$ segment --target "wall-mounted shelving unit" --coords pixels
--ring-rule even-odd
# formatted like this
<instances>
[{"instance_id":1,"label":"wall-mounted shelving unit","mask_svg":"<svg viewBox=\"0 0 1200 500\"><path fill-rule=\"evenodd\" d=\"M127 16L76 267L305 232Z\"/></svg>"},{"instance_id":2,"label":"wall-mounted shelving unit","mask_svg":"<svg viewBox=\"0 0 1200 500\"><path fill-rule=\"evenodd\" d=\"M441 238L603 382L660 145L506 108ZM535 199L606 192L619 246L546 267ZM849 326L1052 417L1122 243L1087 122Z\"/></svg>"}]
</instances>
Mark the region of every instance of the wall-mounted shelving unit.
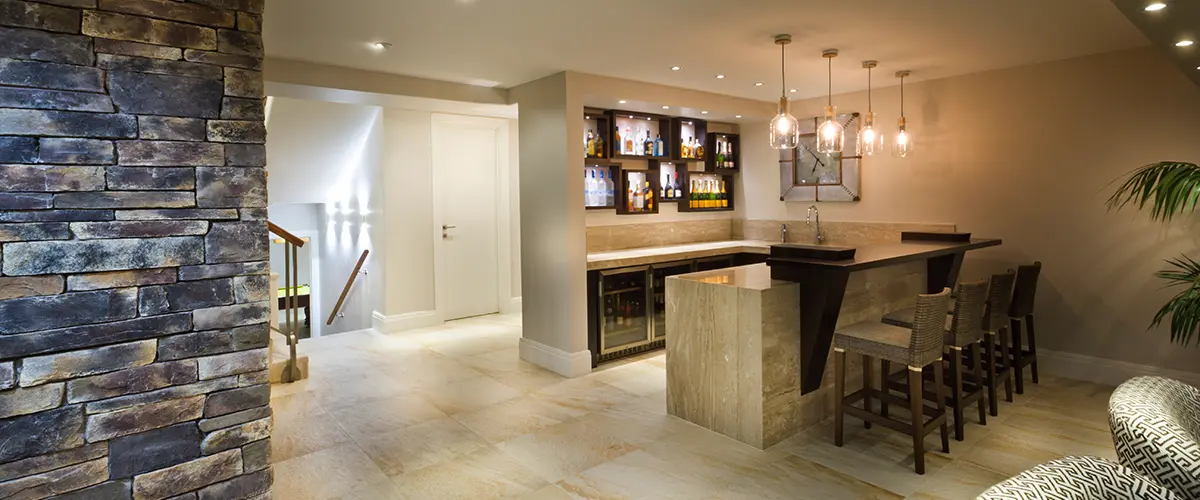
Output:
<instances>
[{"instance_id":1,"label":"wall-mounted shelving unit","mask_svg":"<svg viewBox=\"0 0 1200 500\"><path fill-rule=\"evenodd\" d=\"M707 172L686 171L686 182L683 188L683 199L678 202L678 212L707 212L730 211L735 210L734 183L735 176L731 174L723 174Z\"/></svg>"},{"instance_id":2,"label":"wall-mounted shelving unit","mask_svg":"<svg viewBox=\"0 0 1200 500\"><path fill-rule=\"evenodd\" d=\"M712 145L713 151L707 154L705 161L705 169L710 172L726 173L731 172L739 172L741 167L740 154L740 138L738 134L720 133L707 133L707 144Z\"/></svg>"},{"instance_id":3,"label":"wall-mounted shelving unit","mask_svg":"<svg viewBox=\"0 0 1200 500\"><path fill-rule=\"evenodd\" d=\"M671 118L666 116L616 110L607 111L608 118L612 124L611 135L614 139L620 138L620 145L616 144L615 139L611 150L611 157L617 159L634 159L647 160L652 159L669 160L671 140ZM647 140L654 144L653 151L648 150Z\"/></svg>"},{"instance_id":4,"label":"wall-mounted shelving unit","mask_svg":"<svg viewBox=\"0 0 1200 500\"><path fill-rule=\"evenodd\" d=\"M620 169L619 173L620 185L618 186L616 212L621 215L658 214L661 203L658 197L659 189L656 169Z\"/></svg>"},{"instance_id":5,"label":"wall-mounted shelving unit","mask_svg":"<svg viewBox=\"0 0 1200 500\"><path fill-rule=\"evenodd\" d=\"M611 158L612 154L611 143L612 134L611 119L605 111L585 107L584 114L585 126L584 139L585 158L590 160Z\"/></svg>"},{"instance_id":6,"label":"wall-mounted shelving unit","mask_svg":"<svg viewBox=\"0 0 1200 500\"><path fill-rule=\"evenodd\" d=\"M585 208L589 210L615 209L619 198L618 188L621 165L610 160L589 158L585 160L585 186Z\"/></svg>"},{"instance_id":7,"label":"wall-mounted shelving unit","mask_svg":"<svg viewBox=\"0 0 1200 500\"><path fill-rule=\"evenodd\" d=\"M674 141L672 142L670 154L673 161L704 161L707 154L707 121L689 118L676 117L671 119L671 130Z\"/></svg>"},{"instance_id":8,"label":"wall-mounted shelving unit","mask_svg":"<svg viewBox=\"0 0 1200 500\"><path fill-rule=\"evenodd\" d=\"M676 202L683 199L683 185L686 181L687 162L664 162L654 161L651 166L651 170L657 170L657 174L659 186L659 200L665 203Z\"/></svg>"}]
</instances>

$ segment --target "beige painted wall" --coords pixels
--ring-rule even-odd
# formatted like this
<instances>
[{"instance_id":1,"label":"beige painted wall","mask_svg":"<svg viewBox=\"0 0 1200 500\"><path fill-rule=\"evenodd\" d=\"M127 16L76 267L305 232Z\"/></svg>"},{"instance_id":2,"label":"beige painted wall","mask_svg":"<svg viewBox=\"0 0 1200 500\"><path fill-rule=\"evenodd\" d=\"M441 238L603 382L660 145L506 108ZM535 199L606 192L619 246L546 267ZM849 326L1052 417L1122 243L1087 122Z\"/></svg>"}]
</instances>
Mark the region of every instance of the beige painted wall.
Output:
<instances>
[{"instance_id":1,"label":"beige painted wall","mask_svg":"<svg viewBox=\"0 0 1200 500\"><path fill-rule=\"evenodd\" d=\"M963 271L966 278L1037 259L1046 264L1037 294L1038 347L1179 370L1200 371L1200 350L1172 345L1165 329L1145 331L1154 312L1170 295L1151 274L1162 267L1162 260L1183 253L1200 255L1194 216L1168 226L1151 223L1144 214L1105 212L1104 202L1111 189L1109 182L1141 164L1163 160L1200 161L1200 91L1165 58L1146 48L906 85L906 112L919 149L912 159L872 158L864 162L861 203L820 203L823 218L841 221L947 222L978 235L1004 238L1004 246L972 255ZM749 219L803 220L808 203L780 203L776 151L744 146L767 143L765 122L742 126L744 150L750 151L749 171L744 176L744 216ZM898 86L875 91L874 108L889 136L893 133L899 105ZM865 92L834 97L841 112L866 110ZM824 99L796 102L792 110L797 117L819 115ZM875 79L893 84L892 69L883 60ZM838 74L834 78L865 78L866 74Z\"/></svg>"}]
</instances>

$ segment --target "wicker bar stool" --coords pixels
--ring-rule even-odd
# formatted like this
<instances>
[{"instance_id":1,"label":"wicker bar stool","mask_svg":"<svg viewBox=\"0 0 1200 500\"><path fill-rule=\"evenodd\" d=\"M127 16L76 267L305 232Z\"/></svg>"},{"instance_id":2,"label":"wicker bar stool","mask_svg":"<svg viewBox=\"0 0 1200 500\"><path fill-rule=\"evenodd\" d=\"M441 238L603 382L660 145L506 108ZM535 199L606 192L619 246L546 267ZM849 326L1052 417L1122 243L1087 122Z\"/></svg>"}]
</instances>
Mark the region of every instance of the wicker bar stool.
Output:
<instances>
[{"instance_id":1,"label":"wicker bar stool","mask_svg":"<svg viewBox=\"0 0 1200 500\"><path fill-rule=\"evenodd\" d=\"M946 311L950 290L945 288L940 294L917 295L913 329L907 329L872 321L860 322L836 331L834 336L835 380L835 445L842 446L845 414L910 435L913 440L915 469L918 474L925 473L924 438L936 428L940 428L943 452L949 452L942 363L945 335ZM871 357L908 366L908 400L891 395L888 390L878 391L873 390L871 376L864 377L862 390L845 396L845 360L847 351L861 354L864 366L871 363ZM910 405L911 421L905 422L872 412L870 400L873 395L886 404ZM923 396L923 368L934 364L936 408L926 408ZM864 409L852 405L859 399L864 399ZM930 410L929 419L925 420L926 410Z\"/></svg>"},{"instance_id":2,"label":"wicker bar stool","mask_svg":"<svg viewBox=\"0 0 1200 500\"><path fill-rule=\"evenodd\" d=\"M981 281L958 284L946 328L944 342L949 352L948 360L950 393L947 401L954 415L955 439L962 442L965 438L965 411L972 404L977 405L980 425L986 425L986 404L984 380L980 345L984 339L983 320L989 283L986 279ZM884 323L897 326L912 328L916 308L907 308L887 314L883 319ZM886 366L883 370L885 389L897 385L903 380L889 378ZM964 365L972 367L973 373L969 379L964 376Z\"/></svg>"},{"instance_id":3,"label":"wicker bar stool","mask_svg":"<svg viewBox=\"0 0 1200 500\"><path fill-rule=\"evenodd\" d=\"M984 365L985 377L981 383L987 388L990 415L998 417L998 402L997 393L1000 382L1004 384L1006 401L1013 402L1013 391L1008 349L1009 347L1008 312L1010 308L1013 288L1016 276L1015 272L1010 269L1006 273L991 275L983 323L984 337ZM999 356L996 349L1000 349Z\"/></svg>"},{"instance_id":4,"label":"wicker bar stool","mask_svg":"<svg viewBox=\"0 0 1200 500\"><path fill-rule=\"evenodd\" d=\"M1031 369L1032 383L1038 383L1038 368L1033 314L1036 288L1042 265L1040 261L1030 265L1023 265L1018 267L1009 315L1012 340L1012 352L1011 365L1013 369L1017 394L1024 394L1024 368L1028 365ZM1024 332L1021 325L1025 326Z\"/></svg>"}]
</instances>

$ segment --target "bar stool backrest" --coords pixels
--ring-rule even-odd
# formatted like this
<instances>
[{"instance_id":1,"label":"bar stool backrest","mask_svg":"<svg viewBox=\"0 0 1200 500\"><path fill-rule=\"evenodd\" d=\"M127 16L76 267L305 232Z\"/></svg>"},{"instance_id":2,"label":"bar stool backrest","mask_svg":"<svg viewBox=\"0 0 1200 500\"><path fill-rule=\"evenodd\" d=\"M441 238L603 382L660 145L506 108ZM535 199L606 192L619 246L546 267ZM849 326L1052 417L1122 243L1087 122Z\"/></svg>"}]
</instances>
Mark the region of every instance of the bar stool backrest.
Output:
<instances>
[{"instance_id":1,"label":"bar stool backrest","mask_svg":"<svg viewBox=\"0 0 1200 500\"><path fill-rule=\"evenodd\" d=\"M952 347L963 347L982 340L983 336L983 317L987 295L988 285L988 280L981 280L976 282L958 283L954 312L951 328L950 342Z\"/></svg>"},{"instance_id":2,"label":"bar stool backrest","mask_svg":"<svg viewBox=\"0 0 1200 500\"><path fill-rule=\"evenodd\" d=\"M950 288L944 288L942 292L937 294L919 294L916 303L913 326L910 342L908 366L913 367L924 367L941 358L944 347L945 327L945 317L948 303L950 299Z\"/></svg>"},{"instance_id":3,"label":"bar stool backrest","mask_svg":"<svg viewBox=\"0 0 1200 500\"><path fill-rule=\"evenodd\" d=\"M985 310L983 329L987 332L995 333L1009 324L1009 312L1011 305L1016 274L1014 270L1010 269L1006 273L992 275L990 279L987 302Z\"/></svg>"},{"instance_id":4,"label":"bar stool backrest","mask_svg":"<svg viewBox=\"0 0 1200 500\"><path fill-rule=\"evenodd\" d=\"M1009 316L1013 318L1023 318L1033 313L1036 288L1042 264L1039 260L1031 265L1022 265L1018 267Z\"/></svg>"}]
</instances>

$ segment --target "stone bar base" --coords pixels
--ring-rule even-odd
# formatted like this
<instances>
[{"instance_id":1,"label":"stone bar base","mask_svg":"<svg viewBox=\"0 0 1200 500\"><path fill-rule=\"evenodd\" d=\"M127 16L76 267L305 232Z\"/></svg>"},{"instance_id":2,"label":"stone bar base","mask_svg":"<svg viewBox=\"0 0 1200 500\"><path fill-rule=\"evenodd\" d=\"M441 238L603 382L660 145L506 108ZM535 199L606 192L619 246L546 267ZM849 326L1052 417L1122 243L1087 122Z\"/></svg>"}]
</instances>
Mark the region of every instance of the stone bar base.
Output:
<instances>
[{"instance_id":1,"label":"stone bar base","mask_svg":"<svg viewBox=\"0 0 1200 500\"><path fill-rule=\"evenodd\" d=\"M800 394L800 370L799 295L802 284L771 280L769 268L765 263L667 278L667 401L668 413L755 447L767 448L831 416L833 405L833 362L828 362L821 388L808 394ZM866 320L877 320L889 311L912 306L925 285L925 263L920 262L856 272L850 277L838 327ZM852 355L847 357L847 393L861 386L861 358Z\"/></svg>"}]
</instances>

